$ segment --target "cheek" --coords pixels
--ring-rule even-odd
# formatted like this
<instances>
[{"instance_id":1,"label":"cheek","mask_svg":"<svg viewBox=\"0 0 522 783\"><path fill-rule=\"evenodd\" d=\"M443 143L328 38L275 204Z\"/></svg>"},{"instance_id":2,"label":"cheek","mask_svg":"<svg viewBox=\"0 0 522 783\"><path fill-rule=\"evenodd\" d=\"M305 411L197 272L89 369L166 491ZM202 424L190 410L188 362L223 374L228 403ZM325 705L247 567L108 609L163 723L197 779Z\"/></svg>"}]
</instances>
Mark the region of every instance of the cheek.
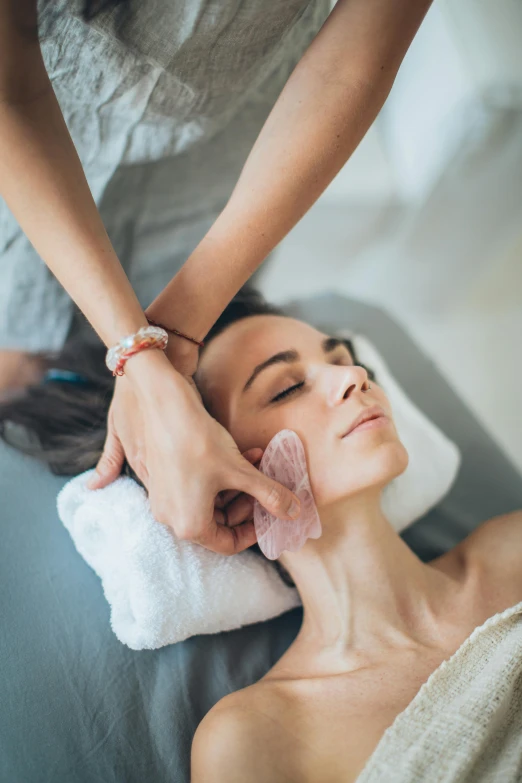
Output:
<instances>
[{"instance_id":1,"label":"cheek","mask_svg":"<svg viewBox=\"0 0 522 783\"><path fill-rule=\"evenodd\" d=\"M408 453L395 434L376 442L370 436L364 444L361 438L358 444L340 440L328 445L324 439L309 452L310 456L308 460L312 490L316 504L320 508L347 498L367 489L379 487L383 488L399 475L405 471L408 464Z\"/></svg>"},{"instance_id":2,"label":"cheek","mask_svg":"<svg viewBox=\"0 0 522 783\"><path fill-rule=\"evenodd\" d=\"M297 433L303 444L308 461L309 454L316 453L323 447L325 429L322 425L317 411L311 416L305 407L297 404L289 404L247 416L238 417L230 424L229 431L242 452L254 447L265 449L273 437L283 429L290 429Z\"/></svg>"},{"instance_id":3,"label":"cheek","mask_svg":"<svg viewBox=\"0 0 522 783\"><path fill-rule=\"evenodd\" d=\"M235 422L231 423L228 429L239 449L242 452L255 447L265 450L270 441L284 426L279 426L259 416L246 418L242 416L241 423Z\"/></svg>"}]
</instances>

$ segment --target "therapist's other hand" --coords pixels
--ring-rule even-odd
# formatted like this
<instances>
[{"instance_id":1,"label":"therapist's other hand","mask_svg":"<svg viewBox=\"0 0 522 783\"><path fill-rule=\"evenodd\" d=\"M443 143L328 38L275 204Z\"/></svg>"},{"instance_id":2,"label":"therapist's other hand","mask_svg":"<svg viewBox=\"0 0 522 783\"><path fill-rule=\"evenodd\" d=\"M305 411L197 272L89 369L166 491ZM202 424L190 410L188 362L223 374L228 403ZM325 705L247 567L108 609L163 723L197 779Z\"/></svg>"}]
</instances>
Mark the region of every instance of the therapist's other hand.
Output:
<instances>
[{"instance_id":1,"label":"therapist's other hand","mask_svg":"<svg viewBox=\"0 0 522 783\"><path fill-rule=\"evenodd\" d=\"M192 541L220 554L235 554L256 543L256 539L251 510L252 503L245 494L257 499L269 512L283 519L296 518L299 514L299 502L290 490L264 475L251 463L259 459L262 450L254 449L247 453L248 459L240 453L232 437L205 409L193 382L176 371L163 352L151 350L133 356L127 364L134 362L132 372L116 377L115 388L108 415L108 431L103 453L96 467L97 475L86 485L91 489L103 488L120 475L125 457L147 489L152 514L157 521L171 528L178 539ZM222 510L222 500L231 489L240 494L226 506L226 518Z\"/></svg>"}]
</instances>

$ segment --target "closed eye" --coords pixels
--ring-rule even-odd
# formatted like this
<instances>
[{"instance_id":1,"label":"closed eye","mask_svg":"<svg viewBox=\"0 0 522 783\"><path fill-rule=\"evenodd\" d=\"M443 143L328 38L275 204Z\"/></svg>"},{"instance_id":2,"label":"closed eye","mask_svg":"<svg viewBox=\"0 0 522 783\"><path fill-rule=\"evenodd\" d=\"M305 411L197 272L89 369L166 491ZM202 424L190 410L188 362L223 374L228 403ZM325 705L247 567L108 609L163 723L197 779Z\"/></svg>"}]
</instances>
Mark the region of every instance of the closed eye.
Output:
<instances>
[{"instance_id":1,"label":"closed eye","mask_svg":"<svg viewBox=\"0 0 522 783\"><path fill-rule=\"evenodd\" d=\"M271 399L271 402L276 402L290 395L300 388L304 386L304 380L286 389Z\"/></svg>"},{"instance_id":2,"label":"closed eye","mask_svg":"<svg viewBox=\"0 0 522 783\"><path fill-rule=\"evenodd\" d=\"M305 385L305 380L289 387L278 394L270 400L271 404L277 402L291 395L301 388ZM355 365L361 366L367 371L369 379L373 381L375 380L375 375L372 370L367 367L361 362L356 362ZM345 360L342 356L339 360L332 362L335 365L345 366Z\"/></svg>"}]
</instances>

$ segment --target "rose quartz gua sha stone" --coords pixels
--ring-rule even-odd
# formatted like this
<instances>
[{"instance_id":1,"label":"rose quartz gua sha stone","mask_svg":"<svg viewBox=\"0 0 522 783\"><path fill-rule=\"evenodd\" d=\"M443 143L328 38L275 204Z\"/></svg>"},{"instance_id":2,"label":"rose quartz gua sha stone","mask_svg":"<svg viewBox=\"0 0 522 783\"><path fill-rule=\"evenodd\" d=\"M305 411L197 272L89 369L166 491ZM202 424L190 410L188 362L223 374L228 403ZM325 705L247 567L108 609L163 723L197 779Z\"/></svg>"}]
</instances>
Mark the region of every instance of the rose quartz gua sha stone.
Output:
<instances>
[{"instance_id":1,"label":"rose quartz gua sha stone","mask_svg":"<svg viewBox=\"0 0 522 783\"><path fill-rule=\"evenodd\" d=\"M271 560L277 559L285 549L294 553L301 548L308 538L318 539L321 535L322 529L317 509L313 497L307 469L304 447L297 434L293 430L285 429L276 434L272 439L264 452L259 468L264 474L292 490L301 502L301 514L296 520L282 520L270 513L255 499L254 504L254 522L258 545L266 557Z\"/></svg>"}]
</instances>

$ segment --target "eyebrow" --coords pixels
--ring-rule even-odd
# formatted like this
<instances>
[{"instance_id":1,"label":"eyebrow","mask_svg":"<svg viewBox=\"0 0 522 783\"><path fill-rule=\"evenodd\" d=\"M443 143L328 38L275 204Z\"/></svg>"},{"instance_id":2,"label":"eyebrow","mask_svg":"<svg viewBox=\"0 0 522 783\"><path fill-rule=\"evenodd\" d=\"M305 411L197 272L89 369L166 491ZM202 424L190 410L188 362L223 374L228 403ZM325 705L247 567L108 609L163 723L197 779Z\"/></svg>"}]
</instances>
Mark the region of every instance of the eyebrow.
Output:
<instances>
[{"instance_id":1,"label":"eyebrow","mask_svg":"<svg viewBox=\"0 0 522 783\"><path fill-rule=\"evenodd\" d=\"M275 354L256 366L243 388L243 393L247 391L261 372L270 367L277 364L291 364L299 361L300 357L299 353L294 348ZM322 350L326 354L330 353L338 347L343 346L347 348L350 354L349 342L345 339L331 337L327 337L322 341L321 346Z\"/></svg>"}]
</instances>

